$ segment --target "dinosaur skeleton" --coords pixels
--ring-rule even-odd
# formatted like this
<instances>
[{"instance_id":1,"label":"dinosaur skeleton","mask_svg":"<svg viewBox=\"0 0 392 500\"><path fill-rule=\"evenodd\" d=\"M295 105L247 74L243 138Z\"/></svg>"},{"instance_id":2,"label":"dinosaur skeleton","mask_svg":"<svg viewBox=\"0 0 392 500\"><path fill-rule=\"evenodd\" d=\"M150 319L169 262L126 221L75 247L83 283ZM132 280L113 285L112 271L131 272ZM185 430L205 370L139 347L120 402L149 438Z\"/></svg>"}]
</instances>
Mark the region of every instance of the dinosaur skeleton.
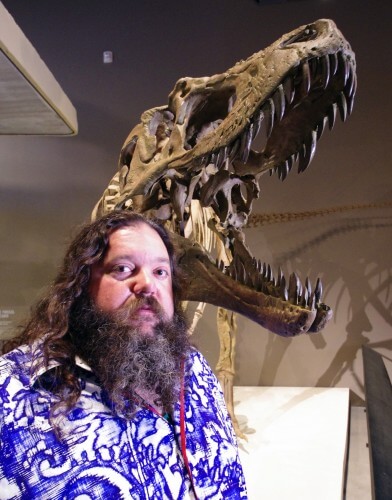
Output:
<instances>
[{"instance_id":1,"label":"dinosaur skeleton","mask_svg":"<svg viewBox=\"0 0 392 500\"><path fill-rule=\"evenodd\" d=\"M184 300L206 302L242 314L273 332L283 336L292 336L305 332L316 332L322 329L333 313L330 308L321 302L322 286L319 279L313 290L307 278L303 286L294 272L287 280L280 270L275 279L270 266L256 260L246 246L242 228L246 225L254 201L259 195L259 181L262 174L275 172L282 181L294 166L302 173L314 157L317 142L326 127L333 129L337 113L344 122L352 110L356 87L355 56L346 40L331 20L319 20L286 34L269 47L240 62L224 73L210 77L179 79L169 97L167 105L151 109L142 114L140 123L131 131L120 154L119 169L93 211L93 218L114 209L125 208L147 213L166 222L172 231L184 277ZM191 222L201 210L204 214L206 229L214 238L204 247ZM210 255L215 248L216 263ZM228 391L232 391L232 380Z\"/></svg>"}]
</instances>

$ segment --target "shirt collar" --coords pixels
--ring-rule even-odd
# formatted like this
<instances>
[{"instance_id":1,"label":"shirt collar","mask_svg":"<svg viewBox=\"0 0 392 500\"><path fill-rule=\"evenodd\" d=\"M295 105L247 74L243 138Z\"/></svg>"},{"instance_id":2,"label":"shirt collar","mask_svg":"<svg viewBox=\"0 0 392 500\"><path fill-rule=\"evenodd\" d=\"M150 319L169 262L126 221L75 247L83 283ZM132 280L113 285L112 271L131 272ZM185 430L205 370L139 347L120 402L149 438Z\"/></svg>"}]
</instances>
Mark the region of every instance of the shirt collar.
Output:
<instances>
[{"instance_id":1,"label":"shirt collar","mask_svg":"<svg viewBox=\"0 0 392 500\"><path fill-rule=\"evenodd\" d=\"M49 360L48 366L45 366L43 354L42 349L42 342L35 341L31 348L32 357L31 370L30 382L30 386L33 386L38 379L43 375L57 366L61 366L59 362L54 360ZM88 372L92 373L92 369L83 359L76 355L75 358L75 362L76 366Z\"/></svg>"}]
</instances>

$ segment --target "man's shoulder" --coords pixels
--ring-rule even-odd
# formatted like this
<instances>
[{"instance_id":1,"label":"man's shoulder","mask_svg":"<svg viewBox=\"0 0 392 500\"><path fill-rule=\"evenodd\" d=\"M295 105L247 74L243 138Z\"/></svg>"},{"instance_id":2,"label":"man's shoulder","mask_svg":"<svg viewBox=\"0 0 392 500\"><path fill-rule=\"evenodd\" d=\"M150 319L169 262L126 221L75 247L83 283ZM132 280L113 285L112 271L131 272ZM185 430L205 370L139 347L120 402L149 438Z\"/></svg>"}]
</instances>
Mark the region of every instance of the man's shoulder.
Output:
<instances>
[{"instance_id":1,"label":"man's shoulder","mask_svg":"<svg viewBox=\"0 0 392 500\"><path fill-rule=\"evenodd\" d=\"M19 379L28 378L32 361L32 353L31 348L27 345L22 345L5 354L0 357L0 385L2 385L8 380L15 377Z\"/></svg>"},{"instance_id":2,"label":"man's shoulder","mask_svg":"<svg viewBox=\"0 0 392 500\"><path fill-rule=\"evenodd\" d=\"M194 347L193 346L190 350L188 357L188 362L190 365L199 364L209 367L208 363L206 359L201 352Z\"/></svg>"},{"instance_id":3,"label":"man's shoulder","mask_svg":"<svg viewBox=\"0 0 392 500\"><path fill-rule=\"evenodd\" d=\"M189 354L186 365L186 372L187 372L198 377L202 377L206 379L208 378L212 378L214 382L216 378L208 362L202 353L195 348L192 348Z\"/></svg>"}]
</instances>

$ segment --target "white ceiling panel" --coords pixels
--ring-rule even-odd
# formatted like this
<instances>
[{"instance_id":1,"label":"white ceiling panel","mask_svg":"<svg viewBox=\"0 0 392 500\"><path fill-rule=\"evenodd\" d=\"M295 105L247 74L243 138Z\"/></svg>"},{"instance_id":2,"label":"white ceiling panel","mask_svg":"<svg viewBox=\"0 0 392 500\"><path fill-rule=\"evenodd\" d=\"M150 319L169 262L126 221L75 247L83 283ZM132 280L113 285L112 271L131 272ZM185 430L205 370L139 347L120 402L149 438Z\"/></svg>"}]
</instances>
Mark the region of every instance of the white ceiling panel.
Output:
<instances>
[{"instance_id":1,"label":"white ceiling panel","mask_svg":"<svg viewBox=\"0 0 392 500\"><path fill-rule=\"evenodd\" d=\"M0 134L15 135L75 135L78 129L76 110L32 45L25 36L1 2L0 4Z\"/></svg>"}]
</instances>

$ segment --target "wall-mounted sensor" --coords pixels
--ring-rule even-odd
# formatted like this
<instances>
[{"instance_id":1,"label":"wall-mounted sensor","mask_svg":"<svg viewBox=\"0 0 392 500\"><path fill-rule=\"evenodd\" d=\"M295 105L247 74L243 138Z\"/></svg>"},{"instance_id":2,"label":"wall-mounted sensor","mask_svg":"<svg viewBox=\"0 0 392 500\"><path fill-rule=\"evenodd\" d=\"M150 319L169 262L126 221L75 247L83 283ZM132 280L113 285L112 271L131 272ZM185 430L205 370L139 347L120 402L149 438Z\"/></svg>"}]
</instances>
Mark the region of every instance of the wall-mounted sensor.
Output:
<instances>
[{"instance_id":1,"label":"wall-mounted sensor","mask_svg":"<svg viewBox=\"0 0 392 500\"><path fill-rule=\"evenodd\" d=\"M108 64L113 62L113 55L112 51L104 51L103 54L103 63Z\"/></svg>"}]
</instances>

